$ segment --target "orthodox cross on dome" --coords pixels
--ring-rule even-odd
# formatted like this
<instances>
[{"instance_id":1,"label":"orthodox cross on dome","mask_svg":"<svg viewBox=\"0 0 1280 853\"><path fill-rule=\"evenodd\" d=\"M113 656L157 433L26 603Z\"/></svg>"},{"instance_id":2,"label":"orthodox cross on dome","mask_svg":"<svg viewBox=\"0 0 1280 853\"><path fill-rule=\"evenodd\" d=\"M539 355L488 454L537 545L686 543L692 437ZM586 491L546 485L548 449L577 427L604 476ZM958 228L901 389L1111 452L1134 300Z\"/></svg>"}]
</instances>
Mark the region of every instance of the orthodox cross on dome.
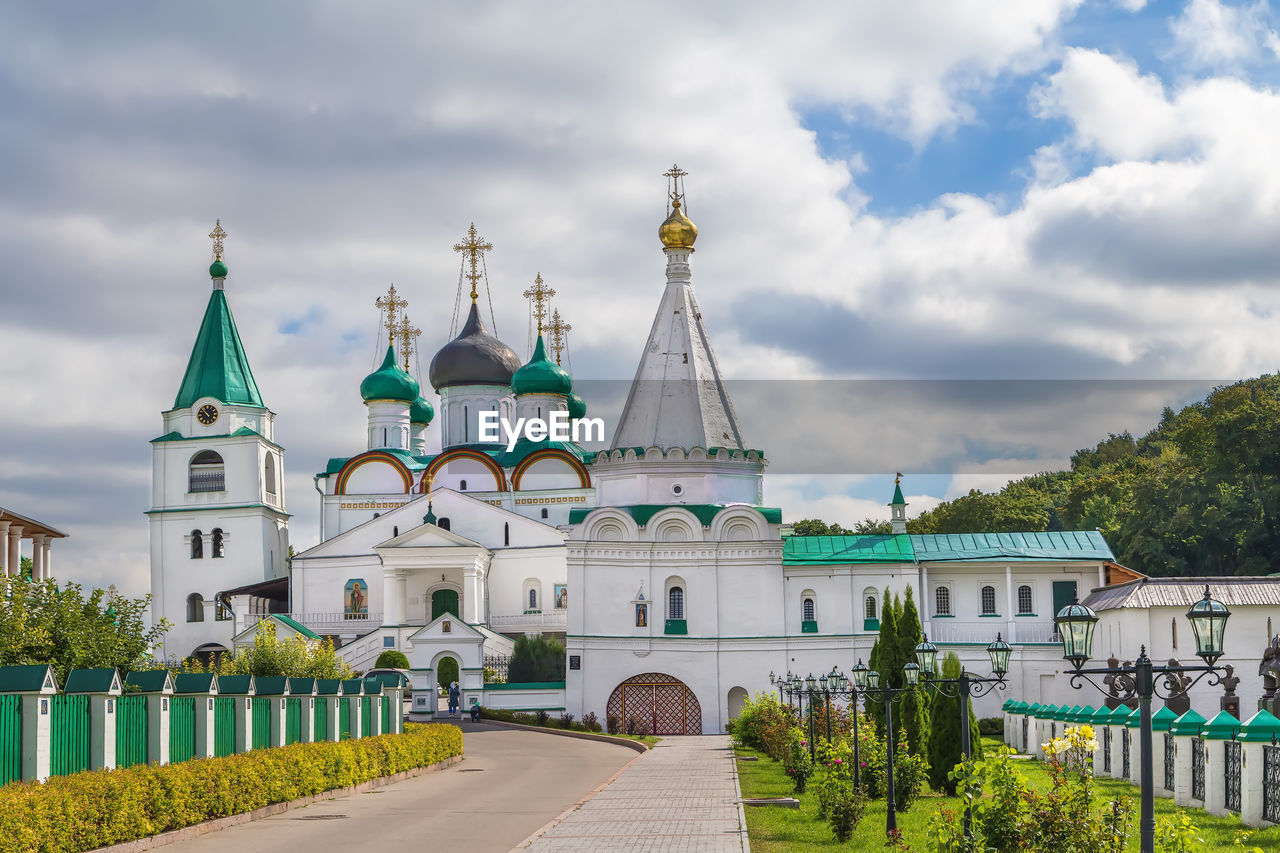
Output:
<instances>
[{"instance_id":1,"label":"orthodox cross on dome","mask_svg":"<svg viewBox=\"0 0 1280 853\"><path fill-rule=\"evenodd\" d=\"M683 188L684 184L683 179L688 173L675 164L669 170L663 173L663 176L668 177L669 183L668 196L672 207L679 208L684 199L684 195Z\"/></svg>"},{"instance_id":2,"label":"orthodox cross on dome","mask_svg":"<svg viewBox=\"0 0 1280 853\"><path fill-rule=\"evenodd\" d=\"M548 302L557 293L554 289L544 286L544 281L539 272L536 276L534 286L527 290L522 294L525 298L531 300L531 312L537 324L538 334L542 334L544 328Z\"/></svg>"},{"instance_id":3,"label":"orthodox cross on dome","mask_svg":"<svg viewBox=\"0 0 1280 853\"><path fill-rule=\"evenodd\" d=\"M400 339L399 346L405 372L409 372L410 360L416 347L415 338L421 335L421 330L412 326L406 314L402 312L401 322L396 327L395 334Z\"/></svg>"},{"instance_id":4,"label":"orthodox cross on dome","mask_svg":"<svg viewBox=\"0 0 1280 853\"><path fill-rule=\"evenodd\" d=\"M216 261L221 261L224 248L224 239L228 236L224 229L220 226L220 218L216 220L215 228L207 235L213 240L213 248Z\"/></svg>"},{"instance_id":5,"label":"orthodox cross on dome","mask_svg":"<svg viewBox=\"0 0 1280 853\"><path fill-rule=\"evenodd\" d=\"M547 328L550 336L550 347L554 353L556 364L560 366L562 353L567 345L567 334L572 328L571 324L563 322L557 308L552 313L552 319Z\"/></svg>"},{"instance_id":6,"label":"orthodox cross on dome","mask_svg":"<svg viewBox=\"0 0 1280 853\"><path fill-rule=\"evenodd\" d=\"M493 250L493 245L480 238L473 222L468 231L467 239L454 245L454 250L463 254L464 260L470 268L466 275L471 283L471 289L470 296L473 303L477 302L478 296L477 284L481 277L480 267L483 263L482 253Z\"/></svg>"},{"instance_id":7,"label":"orthodox cross on dome","mask_svg":"<svg viewBox=\"0 0 1280 853\"><path fill-rule=\"evenodd\" d=\"M387 329L389 345L394 345L397 328L396 314L408 305L407 301L398 297L394 283L389 288L387 295L375 300L375 305L386 314L384 324Z\"/></svg>"}]
</instances>

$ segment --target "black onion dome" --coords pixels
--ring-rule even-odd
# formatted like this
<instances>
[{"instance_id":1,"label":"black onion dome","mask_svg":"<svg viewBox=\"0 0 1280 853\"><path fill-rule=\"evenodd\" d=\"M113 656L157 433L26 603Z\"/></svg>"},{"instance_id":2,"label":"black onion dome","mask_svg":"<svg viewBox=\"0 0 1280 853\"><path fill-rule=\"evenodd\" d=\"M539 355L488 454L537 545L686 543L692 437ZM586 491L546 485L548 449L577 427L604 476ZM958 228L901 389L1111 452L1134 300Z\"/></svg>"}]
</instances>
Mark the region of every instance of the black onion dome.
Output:
<instances>
[{"instance_id":1,"label":"black onion dome","mask_svg":"<svg viewBox=\"0 0 1280 853\"><path fill-rule=\"evenodd\" d=\"M468 385L492 385L509 386L513 375L523 364L512 349L490 334L480 318L477 305L473 302L465 324L458 336L438 351L430 365L429 376L432 386L438 390L446 387Z\"/></svg>"}]
</instances>

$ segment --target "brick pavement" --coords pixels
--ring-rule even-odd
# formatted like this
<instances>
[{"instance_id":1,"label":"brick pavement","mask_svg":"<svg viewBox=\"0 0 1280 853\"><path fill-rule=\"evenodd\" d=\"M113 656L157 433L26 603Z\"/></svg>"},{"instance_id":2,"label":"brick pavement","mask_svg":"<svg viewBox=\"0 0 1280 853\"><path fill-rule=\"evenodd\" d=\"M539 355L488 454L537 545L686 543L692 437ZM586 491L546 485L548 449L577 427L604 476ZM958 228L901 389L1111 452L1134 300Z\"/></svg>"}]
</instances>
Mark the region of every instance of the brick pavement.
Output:
<instances>
[{"instance_id":1,"label":"brick pavement","mask_svg":"<svg viewBox=\"0 0 1280 853\"><path fill-rule=\"evenodd\" d=\"M526 849L532 853L558 853L562 851L624 851L634 853L750 853L742 816L734 756L728 736L665 737L655 748L632 763L616 779L533 841Z\"/></svg>"}]
</instances>

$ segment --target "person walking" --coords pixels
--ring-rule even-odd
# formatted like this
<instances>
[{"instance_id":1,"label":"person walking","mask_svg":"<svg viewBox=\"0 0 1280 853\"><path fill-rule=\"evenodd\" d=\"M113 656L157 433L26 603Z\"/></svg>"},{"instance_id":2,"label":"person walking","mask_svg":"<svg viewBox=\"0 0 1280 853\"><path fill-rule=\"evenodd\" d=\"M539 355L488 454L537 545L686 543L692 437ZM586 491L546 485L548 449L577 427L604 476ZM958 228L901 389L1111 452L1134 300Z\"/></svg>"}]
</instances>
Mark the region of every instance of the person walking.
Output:
<instances>
[{"instance_id":1,"label":"person walking","mask_svg":"<svg viewBox=\"0 0 1280 853\"><path fill-rule=\"evenodd\" d=\"M459 697L460 695L457 682L455 681L450 684L448 692L448 712L450 716L456 716L459 708Z\"/></svg>"}]
</instances>

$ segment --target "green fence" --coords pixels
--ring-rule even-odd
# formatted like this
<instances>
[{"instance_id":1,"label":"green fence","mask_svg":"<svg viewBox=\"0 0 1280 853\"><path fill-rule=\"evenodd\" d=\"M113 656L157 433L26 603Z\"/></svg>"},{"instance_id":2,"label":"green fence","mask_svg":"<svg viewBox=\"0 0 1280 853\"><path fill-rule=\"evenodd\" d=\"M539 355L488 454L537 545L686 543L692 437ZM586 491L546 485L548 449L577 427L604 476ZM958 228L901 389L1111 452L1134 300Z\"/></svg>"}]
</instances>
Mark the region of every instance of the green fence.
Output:
<instances>
[{"instance_id":1,"label":"green fence","mask_svg":"<svg viewBox=\"0 0 1280 853\"><path fill-rule=\"evenodd\" d=\"M339 740L346 740L352 738L350 714L350 700L344 697L339 700Z\"/></svg>"},{"instance_id":2,"label":"green fence","mask_svg":"<svg viewBox=\"0 0 1280 853\"><path fill-rule=\"evenodd\" d=\"M391 698L384 695L381 699L381 726L380 731L384 734L391 732L392 719L391 708Z\"/></svg>"},{"instance_id":3,"label":"green fence","mask_svg":"<svg viewBox=\"0 0 1280 853\"><path fill-rule=\"evenodd\" d=\"M323 741L328 739L329 704L329 698L321 697L315 700L313 726L313 740L318 741Z\"/></svg>"},{"instance_id":4,"label":"green fence","mask_svg":"<svg viewBox=\"0 0 1280 853\"><path fill-rule=\"evenodd\" d=\"M228 696L215 698L214 721L214 756L221 757L232 755L235 751L235 708L236 698Z\"/></svg>"},{"instance_id":5,"label":"green fence","mask_svg":"<svg viewBox=\"0 0 1280 853\"><path fill-rule=\"evenodd\" d=\"M0 785L22 779L22 750L23 744L22 721L22 697L18 695L0 695Z\"/></svg>"},{"instance_id":6,"label":"green fence","mask_svg":"<svg viewBox=\"0 0 1280 853\"><path fill-rule=\"evenodd\" d=\"M196 745L196 719L195 709L196 696L175 696L170 699L170 714L169 759L170 763L176 763L192 759L195 755Z\"/></svg>"},{"instance_id":7,"label":"green fence","mask_svg":"<svg viewBox=\"0 0 1280 853\"><path fill-rule=\"evenodd\" d=\"M300 742L302 738L302 697L292 697L286 700L285 744L292 744Z\"/></svg>"},{"instance_id":8,"label":"green fence","mask_svg":"<svg viewBox=\"0 0 1280 853\"><path fill-rule=\"evenodd\" d=\"M116 697L116 765L121 768L148 763L148 720L147 697L142 694Z\"/></svg>"},{"instance_id":9,"label":"green fence","mask_svg":"<svg viewBox=\"0 0 1280 853\"><path fill-rule=\"evenodd\" d=\"M254 698L252 705L252 734L251 749L270 747L270 698Z\"/></svg>"},{"instance_id":10,"label":"green fence","mask_svg":"<svg viewBox=\"0 0 1280 853\"><path fill-rule=\"evenodd\" d=\"M368 696L361 697L361 712L360 737L366 737L371 734L372 720L372 697Z\"/></svg>"},{"instance_id":11,"label":"green fence","mask_svg":"<svg viewBox=\"0 0 1280 853\"><path fill-rule=\"evenodd\" d=\"M55 776L70 774L90 769L90 696L57 694L50 697L51 703L50 773Z\"/></svg>"}]
</instances>

